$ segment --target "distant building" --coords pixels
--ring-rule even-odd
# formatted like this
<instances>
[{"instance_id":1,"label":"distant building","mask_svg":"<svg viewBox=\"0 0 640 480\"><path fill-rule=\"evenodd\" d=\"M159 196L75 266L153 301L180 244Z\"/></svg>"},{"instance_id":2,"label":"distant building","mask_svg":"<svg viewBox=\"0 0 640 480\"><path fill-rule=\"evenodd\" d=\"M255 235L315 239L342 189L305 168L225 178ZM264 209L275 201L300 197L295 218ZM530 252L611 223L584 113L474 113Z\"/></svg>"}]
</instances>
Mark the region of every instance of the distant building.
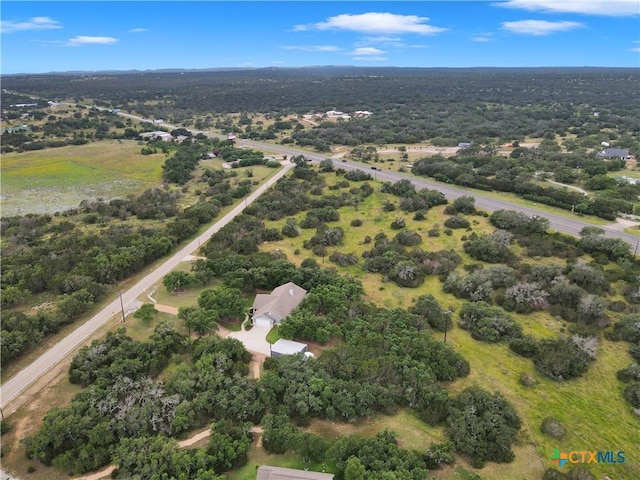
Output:
<instances>
[{"instance_id":1,"label":"distant building","mask_svg":"<svg viewBox=\"0 0 640 480\"><path fill-rule=\"evenodd\" d=\"M333 480L334 475L330 474L305 470L301 470L263 465L258 468L256 480Z\"/></svg>"},{"instance_id":2,"label":"distant building","mask_svg":"<svg viewBox=\"0 0 640 480\"><path fill-rule=\"evenodd\" d=\"M625 182L632 185L637 185L640 180L640 179L636 178L629 177L622 175L624 176L618 177L616 178L619 180Z\"/></svg>"},{"instance_id":3,"label":"distant building","mask_svg":"<svg viewBox=\"0 0 640 480\"><path fill-rule=\"evenodd\" d=\"M471 147L472 144L469 142L460 142L459 144L458 142L458 147L463 148L467 148Z\"/></svg>"},{"instance_id":4,"label":"distant building","mask_svg":"<svg viewBox=\"0 0 640 480\"><path fill-rule=\"evenodd\" d=\"M155 124L163 124L164 122L164 120L162 119L156 119L152 120L152 123Z\"/></svg>"},{"instance_id":5,"label":"distant building","mask_svg":"<svg viewBox=\"0 0 640 480\"><path fill-rule=\"evenodd\" d=\"M368 117L372 115L372 112L366 111L357 111L352 114L356 117L360 118L364 117Z\"/></svg>"},{"instance_id":6,"label":"distant building","mask_svg":"<svg viewBox=\"0 0 640 480\"><path fill-rule=\"evenodd\" d=\"M227 140L229 141L233 141L236 140L236 136L235 133L229 133L227 136Z\"/></svg>"},{"instance_id":7,"label":"distant building","mask_svg":"<svg viewBox=\"0 0 640 480\"><path fill-rule=\"evenodd\" d=\"M9 106L12 107L21 108L24 107L37 107L38 105L38 103L22 103L20 104L13 104Z\"/></svg>"},{"instance_id":8,"label":"distant building","mask_svg":"<svg viewBox=\"0 0 640 480\"><path fill-rule=\"evenodd\" d=\"M271 357L276 359L286 355L294 355L300 353L307 353L307 344L297 342L289 340L283 339L278 339L271 347Z\"/></svg>"},{"instance_id":9,"label":"distant building","mask_svg":"<svg viewBox=\"0 0 640 480\"><path fill-rule=\"evenodd\" d=\"M162 131L155 131L151 132L145 132L140 134L140 136L144 139L159 139L163 141L169 141L173 140L173 136L170 133Z\"/></svg>"},{"instance_id":10,"label":"distant building","mask_svg":"<svg viewBox=\"0 0 640 480\"><path fill-rule=\"evenodd\" d=\"M629 159L630 157L628 149L614 148L609 148L603 150L596 155L603 158L612 158Z\"/></svg>"},{"instance_id":11,"label":"distant building","mask_svg":"<svg viewBox=\"0 0 640 480\"><path fill-rule=\"evenodd\" d=\"M330 117L336 117L344 115L344 113L340 111L331 110L326 112L326 115Z\"/></svg>"},{"instance_id":12,"label":"distant building","mask_svg":"<svg viewBox=\"0 0 640 480\"><path fill-rule=\"evenodd\" d=\"M286 316L296 307L300 304L308 292L291 281L274 289L271 294L257 294L252 307L251 312L254 325L259 326L270 326L279 325Z\"/></svg>"},{"instance_id":13,"label":"distant building","mask_svg":"<svg viewBox=\"0 0 640 480\"><path fill-rule=\"evenodd\" d=\"M7 128L2 132L4 133L15 133L27 131L31 128L27 125L21 125L19 126Z\"/></svg>"}]
</instances>

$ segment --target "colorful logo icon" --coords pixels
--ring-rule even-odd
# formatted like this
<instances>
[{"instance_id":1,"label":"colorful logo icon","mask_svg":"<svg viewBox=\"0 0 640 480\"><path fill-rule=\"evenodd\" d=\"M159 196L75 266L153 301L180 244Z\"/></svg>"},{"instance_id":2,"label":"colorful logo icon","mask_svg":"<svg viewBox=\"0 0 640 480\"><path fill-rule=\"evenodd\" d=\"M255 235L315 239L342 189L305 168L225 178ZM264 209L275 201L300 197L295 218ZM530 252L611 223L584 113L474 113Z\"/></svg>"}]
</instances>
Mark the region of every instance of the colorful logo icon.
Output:
<instances>
[{"instance_id":1,"label":"colorful logo icon","mask_svg":"<svg viewBox=\"0 0 640 480\"><path fill-rule=\"evenodd\" d=\"M568 461L568 455L565 453L561 453L558 449L554 449L553 454L551 457L551 460L556 461L560 467L564 466Z\"/></svg>"}]
</instances>

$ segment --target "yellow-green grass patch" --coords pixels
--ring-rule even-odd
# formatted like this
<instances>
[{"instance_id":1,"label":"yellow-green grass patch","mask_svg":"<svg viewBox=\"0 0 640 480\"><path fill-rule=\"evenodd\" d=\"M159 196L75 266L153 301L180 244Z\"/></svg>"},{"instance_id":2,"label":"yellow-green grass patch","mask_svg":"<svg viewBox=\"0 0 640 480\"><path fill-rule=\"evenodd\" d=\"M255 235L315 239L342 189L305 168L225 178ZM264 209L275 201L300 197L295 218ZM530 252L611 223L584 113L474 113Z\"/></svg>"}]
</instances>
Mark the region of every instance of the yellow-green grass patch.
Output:
<instances>
[{"instance_id":1,"label":"yellow-green grass patch","mask_svg":"<svg viewBox=\"0 0 640 480\"><path fill-rule=\"evenodd\" d=\"M447 333L447 341L470 362L471 374L449 385L448 389L454 394L474 384L491 391L499 391L514 404L523 422L519 443L515 448L516 460L510 464L488 464L484 469L474 470L462 459L458 459L467 469L476 471L484 478L503 480L518 478L540 478L544 469L554 466L549 457L555 447L563 451L582 450L627 451L627 462L623 465L589 465L595 474L623 478L640 478L640 460L635 447L640 443L640 431L637 427L637 418L622 397L624 385L616 379L616 372L631 363L627 344L604 341L598 350L598 359L590 365L588 372L581 378L565 382L548 380L536 372L532 361L518 356L509 350L507 344L490 344L474 340L469 333L455 326ZM357 207L341 207L339 225L346 231L343 245L326 248L325 265L335 267L342 273L362 280L367 299L387 308L408 307L421 295L432 294L443 307L458 311L465 302L443 292L439 278L428 276L422 285L414 289L402 288L378 275L363 271L361 253L374 245L363 245L364 236L384 232L391 239L398 232L390 229L390 222L397 217L405 217L409 229L418 231L424 238L420 247L430 252L453 247L463 258L464 265L473 262L461 249L463 235L470 234L464 230L454 230L451 236L444 235L444 206L428 210L426 221L414 221L413 214L399 211L383 212L381 206L387 199L398 203L397 199L376 192ZM554 338L566 331L566 323L545 312L536 312L526 315L512 314L526 333L539 338ZM262 245L265 251L280 250L296 263L307 257L315 257L320 264L322 259L302 247L302 243L315 235L315 229L307 229L300 236ZM557 417L566 426L567 434L562 440L551 439L539 431L542 419L548 416ZM358 254L360 265L340 268L327 260L334 250ZM477 234L493 230L485 217L467 216ZM525 387L520 382L520 375L529 372L538 381L534 387ZM447 469L435 474L438 478L461 478L454 470ZM527 263L564 263L562 259L526 259ZM436 224L440 225L440 237L428 237L427 232ZM267 227L281 228L286 219L267 223ZM364 221L361 227L352 227L349 222L356 217ZM390 429L403 428L389 417ZM334 429L352 429L356 427L335 425ZM304 212L296 216L299 221L306 216ZM431 434L435 431L425 426L426 432ZM326 182L334 183L330 175Z\"/></svg>"},{"instance_id":2,"label":"yellow-green grass patch","mask_svg":"<svg viewBox=\"0 0 640 480\"><path fill-rule=\"evenodd\" d=\"M2 215L6 216L30 213L45 213L74 208L83 200L122 198L130 194L137 194L152 186L159 184L165 156L161 154L141 155L139 142L110 140L91 143L80 146L71 146L20 153L4 154L1 168L2 180Z\"/></svg>"}]
</instances>

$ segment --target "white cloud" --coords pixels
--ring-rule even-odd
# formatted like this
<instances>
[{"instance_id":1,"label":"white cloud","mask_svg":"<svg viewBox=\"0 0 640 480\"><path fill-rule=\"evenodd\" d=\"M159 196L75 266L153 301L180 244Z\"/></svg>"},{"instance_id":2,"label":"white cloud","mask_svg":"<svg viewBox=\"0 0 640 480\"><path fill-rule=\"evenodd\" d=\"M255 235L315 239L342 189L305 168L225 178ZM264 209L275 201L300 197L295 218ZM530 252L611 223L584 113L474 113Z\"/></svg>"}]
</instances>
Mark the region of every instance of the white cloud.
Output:
<instances>
[{"instance_id":1,"label":"white cloud","mask_svg":"<svg viewBox=\"0 0 640 480\"><path fill-rule=\"evenodd\" d=\"M514 33L541 36L543 36L558 32L562 32L572 30L584 26L581 23L569 21L557 21L555 22L539 20L520 20L522 21L504 22L502 24L503 28Z\"/></svg>"},{"instance_id":2,"label":"white cloud","mask_svg":"<svg viewBox=\"0 0 640 480\"><path fill-rule=\"evenodd\" d=\"M640 47L634 47L636 48L632 48L631 51L634 52L640 52Z\"/></svg>"},{"instance_id":3,"label":"white cloud","mask_svg":"<svg viewBox=\"0 0 640 480\"><path fill-rule=\"evenodd\" d=\"M426 17L421 17L414 15L401 15L389 13L377 12L370 12L362 14L343 14L328 18L326 21L313 24L297 25L294 27L294 31L317 30L342 30L353 31L366 34L378 35L395 34L407 34L411 33L425 35L432 35L445 31L446 29L425 24L429 19Z\"/></svg>"},{"instance_id":4,"label":"white cloud","mask_svg":"<svg viewBox=\"0 0 640 480\"><path fill-rule=\"evenodd\" d=\"M29 20L24 22L8 21L0 21L0 33L11 33L20 31L39 30L58 29L62 28L59 22L48 17L34 17Z\"/></svg>"},{"instance_id":5,"label":"white cloud","mask_svg":"<svg viewBox=\"0 0 640 480\"><path fill-rule=\"evenodd\" d=\"M640 14L640 0L507 0L499 3L494 3L495 6L524 9L530 11L539 11L551 13L574 13L594 15L615 16L632 16Z\"/></svg>"},{"instance_id":6,"label":"white cloud","mask_svg":"<svg viewBox=\"0 0 640 480\"><path fill-rule=\"evenodd\" d=\"M135 33L148 32L149 30L150 29L142 28L134 28L129 30L130 33Z\"/></svg>"},{"instance_id":7,"label":"white cloud","mask_svg":"<svg viewBox=\"0 0 640 480\"><path fill-rule=\"evenodd\" d=\"M362 61L384 61L388 59L386 57L378 56L368 56L366 57L353 57L353 60Z\"/></svg>"},{"instance_id":8,"label":"white cloud","mask_svg":"<svg viewBox=\"0 0 640 480\"><path fill-rule=\"evenodd\" d=\"M472 37L472 41L477 42L483 43L486 42L490 42L494 40L488 35L477 35Z\"/></svg>"},{"instance_id":9,"label":"white cloud","mask_svg":"<svg viewBox=\"0 0 640 480\"><path fill-rule=\"evenodd\" d=\"M340 47L329 45L310 45L306 46L282 46L283 49L288 50L296 50L308 52L333 52L340 51Z\"/></svg>"},{"instance_id":10,"label":"white cloud","mask_svg":"<svg viewBox=\"0 0 640 480\"><path fill-rule=\"evenodd\" d=\"M118 39L112 37L92 36L77 36L68 40L66 44L68 46L98 45L105 45L117 43Z\"/></svg>"},{"instance_id":11,"label":"white cloud","mask_svg":"<svg viewBox=\"0 0 640 480\"><path fill-rule=\"evenodd\" d=\"M386 53L385 51L372 47L358 47L360 48L355 48L351 53L352 55L361 56L379 56L382 54Z\"/></svg>"},{"instance_id":12,"label":"white cloud","mask_svg":"<svg viewBox=\"0 0 640 480\"><path fill-rule=\"evenodd\" d=\"M378 45L382 45L396 47L401 47L406 46L400 37L392 36L365 36L353 44L359 46Z\"/></svg>"}]
</instances>

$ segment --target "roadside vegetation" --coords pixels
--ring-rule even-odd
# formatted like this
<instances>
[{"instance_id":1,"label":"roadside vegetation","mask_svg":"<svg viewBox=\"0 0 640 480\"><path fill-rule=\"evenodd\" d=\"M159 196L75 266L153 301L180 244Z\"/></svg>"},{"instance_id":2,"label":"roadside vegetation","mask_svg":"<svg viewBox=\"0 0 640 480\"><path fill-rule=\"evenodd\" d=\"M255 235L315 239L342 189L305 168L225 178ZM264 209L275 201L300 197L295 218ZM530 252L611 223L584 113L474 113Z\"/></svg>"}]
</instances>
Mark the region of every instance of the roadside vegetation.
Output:
<instances>
[{"instance_id":1,"label":"roadside vegetation","mask_svg":"<svg viewBox=\"0 0 640 480\"><path fill-rule=\"evenodd\" d=\"M280 164L264 165L268 162L261 153L247 151L256 170L240 167L241 161L233 162L236 168L222 169L220 159L216 169L206 166L207 153L215 151L223 160L237 154L237 150L225 141L210 140L203 136L196 141L185 140L165 162L162 169L166 187L153 187L134 197L108 200L83 200L78 207L53 214L4 217L1 222L3 275L2 283L2 367L4 372L15 361L66 325L89 313L115 286L173 250L177 245L197 232L200 227L212 221L224 208L245 197Z\"/></svg>"}]
</instances>

